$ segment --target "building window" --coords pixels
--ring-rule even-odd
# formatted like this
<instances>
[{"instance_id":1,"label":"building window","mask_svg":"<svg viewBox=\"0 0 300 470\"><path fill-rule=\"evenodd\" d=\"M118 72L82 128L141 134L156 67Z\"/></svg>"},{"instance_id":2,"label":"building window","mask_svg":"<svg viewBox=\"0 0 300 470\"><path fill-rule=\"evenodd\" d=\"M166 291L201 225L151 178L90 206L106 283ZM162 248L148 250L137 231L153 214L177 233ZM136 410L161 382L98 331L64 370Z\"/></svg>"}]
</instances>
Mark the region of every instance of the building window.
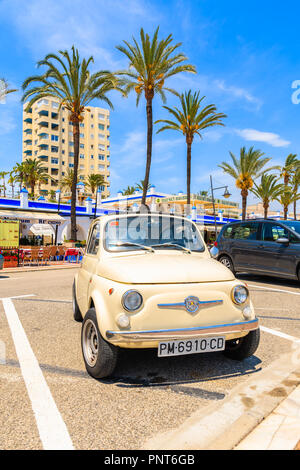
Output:
<instances>
[{"instance_id":1,"label":"building window","mask_svg":"<svg viewBox=\"0 0 300 470\"><path fill-rule=\"evenodd\" d=\"M95 125L91 124L91 128L94 128L94 126Z\"/></svg>"},{"instance_id":2,"label":"building window","mask_svg":"<svg viewBox=\"0 0 300 470\"><path fill-rule=\"evenodd\" d=\"M80 154L80 159L84 159L85 158L84 154Z\"/></svg>"},{"instance_id":3,"label":"building window","mask_svg":"<svg viewBox=\"0 0 300 470\"><path fill-rule=\"evenodd\" d=\"M59 105L58 103L54 102L51 103L52 107L52 108L57 109L58 109Z\"/></svg>"},{"instance_id":4,"label":"building window","mask_svg":"<svg viewBox=\"0 0 300 470\"><path fill-rule=\"evenodd\" d=\"M105 149L105 145L101 144L99 144L98 147L98 149L104 151Z\"/></svg>"},{"instance_id":5,"label":"building window","mask_svg":"<svg viewBox=\"0 0 300 470\"><path fill-rule=\"evenodd\" d=\"M74 146L74 142L69 141L69 146Z\"/></svg>"},{"instance_id":6,"label":"building window","mask_svg":"<svg viewBox=\"0 0 300 470\"><path fill-rule=\"evenodd\" d=\"M73 163L69 163L69 168L73 168L74 166L74 164Z\"/></svg>"},{"instance_id":7,"label":"building window","mask_svg":"<svg viewBox=\"0 0 300 470\"><path fill-rule=\"evenodd\" d=\"M51 164L58 164L58 158L51 158Z\"/></svg>"},{"instance_id":8,"label":"building window","mask_svg":"<svg viewBox=\"0 0 300 470\"><path fill-rule=\"evenodd\" d=\"M72 157L74 157L74 152L69 152L69 156Z\"/></svg>"},{"instance_id":9,"label":"building window","mask_svg":"<svg viewBox=\"0 0 300 470\"><path fill-rule=\"evenodd\" d=\"M51 135L51 140L54 141L58 141L58 136L55 135Z\"/></svg>"},{"instance_id":10,"label":"building window","mask_svg":"<svg viewBox=\"0 0 300 470\"><path fill-rule=\"evenodd\" d=\"M98 114L98 119L104 120L105 119L105 115L103 114Z\"/></svg>"},{"instance_id":11,"label":"building window","mask_svg":"<svg viewBox=\"0 0 300 470\"><path fill-rule=\"evenodd\" d=\"M84 169L84 165L80 165L80 169L83 170Z\"/></svg>"},{"instance_id":12,"label":"building window","mask_svg":"<svg viewBox=\"0 0 300 470\"><path fill-rule=\"evenodd\" d=\"M84 134L82 133L80 133L80 138L84 138Z\"/></svg>"},{"instance_id":13,"label":"building window","mask_svg":"<svg viewBox=\"0 0 300 470\"><path fill-rule=\"evenodd\" d=\"M105 134L99 133L98 136L99 139L101 140L105 140Z\"/></svg>"},{"instance_id":14,"label":"building window","mask_svg":"<svg viewBox=\"0 0 300 470\"><path fill-rule=\"evenodd\" d=\"M94 155L91 155L90 158L93 159L94 159Z\"/></svg>"},{"instance_id":15,"label":"building window","mask_svg":"<svg viewBox=\"0 0 300 470\"><path fill-rule=\"evenodd\" d=\"M90 168L92 170L94 170L94 165L91 165Z\"/></svg>"},{"instance_id":16,"label":"building window","mask_svg":"<svg viewBox=\"0 0 300 470\"><path fill-rule=\"evenodd\" d=\"M102 154L98 154L98 159L104 161L105 159L105 155Z\"/></svg>"},{"instance_id":17,"label":"building window","mask_svg":"<svg viewBox=\"0 0 300 470\"><path fill-rule=\"evenodd\" d=\"M83 128L84 128L84 123L80 123L80 127Z\"/></svg>"},{"instance_id":18,"label":"building window","mask_svg":"<svg viewBox=\"0 0 300 470\"><path fill-rule=\"evenodd\" d=\"M103 165L99 164L98 166L98 170L105 170L105 165Z\"/></svg>"},{"instance_id":19,"label":"building window","mask_svg":"<svg viewBox=\"0 0 300 470\"><path fill-rule=\"evenodd\" d=\"M51 152L56 153L58 153L58 147L56 146L51 146Z\"/></svg>"},{"instance_id":20,"label":"building window","mask_svg":"<svg viewBox=\"0 0 300 470\"><path fill-rule=\"evenodd\" d=\"M98 124L99 131L100 130L104 130L105 129L105 125L101 124Z\"/></svg>"},{"instance_id":21,"label":"building window","mask_svg":"<svg viewBox=\"0 0 300 470\"><path fill-rule=\"evenodd\" d=\"M84 144L82 143L80 143L80 148L84 148Z\"/></svg>"}]
</instances>

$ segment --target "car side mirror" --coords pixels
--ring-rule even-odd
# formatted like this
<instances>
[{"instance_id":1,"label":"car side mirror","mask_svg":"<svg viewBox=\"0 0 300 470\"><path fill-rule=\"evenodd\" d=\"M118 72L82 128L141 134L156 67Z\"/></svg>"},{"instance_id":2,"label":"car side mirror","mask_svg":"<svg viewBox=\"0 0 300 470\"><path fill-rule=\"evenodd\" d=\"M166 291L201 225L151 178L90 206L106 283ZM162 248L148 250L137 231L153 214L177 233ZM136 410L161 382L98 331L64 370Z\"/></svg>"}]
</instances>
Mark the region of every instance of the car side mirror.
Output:
<instances>
[{"instance_id":1,"label":"car side mirror","mask_svg":"<svg viewBox=\"0 0 300 470\"><path fill-rule=\"evenodd\" d=\"M278 238L276 241L276 243L282 244L286 244L287 246L289 243L289 239L284 237L280 237L282 238Z\"/></svg>"}]
</instances>

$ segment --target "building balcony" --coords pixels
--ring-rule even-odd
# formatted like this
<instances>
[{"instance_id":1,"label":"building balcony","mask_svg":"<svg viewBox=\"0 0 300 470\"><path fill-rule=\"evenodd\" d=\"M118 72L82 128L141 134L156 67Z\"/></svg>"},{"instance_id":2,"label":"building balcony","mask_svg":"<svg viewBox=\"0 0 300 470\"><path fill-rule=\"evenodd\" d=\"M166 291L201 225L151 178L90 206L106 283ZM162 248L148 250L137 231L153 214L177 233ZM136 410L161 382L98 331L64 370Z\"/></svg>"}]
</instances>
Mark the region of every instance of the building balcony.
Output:
<instances>
[{"instance_id":1,"label":"building balcony","mask_svg":"<svg viewBox=\"0 0 300 470\"><path fill-rule=\"evenodd\" d=\"M39 155L38 157L40 161L44 162L48 162L49 158L47 155Z\"/></svg>"},{"instance_id":2,"label":"building balcony","mask_svg":"<svg viewBox=\"0 0 300 470\"><path fill-rule=\"evenodd\" d=\"M38 120L37 124L41 127L48 128L49 126L49 125L48 121L47 121L43 119L39 120Z\"/></svg>"},{"instance_id":3,"label":"building balcony","mask_svg":"<svg viewBox=\"0 0 300 470\"><path fill-rule=\"evenodd\" d=\"M26 144L26 146L30 145L31 147L32 143L32 139L26 139L25 141L24 139L24 144Z\"/></svg>"},{"instance_id":4,"label":"building balcony","mask_svg":"<svg viewBox=\"0 0 300 470\"><path fill-rule=\"evenodd\" d=\"M40 117L45 116L43 117L48 117L49 115L49 114L48 110L42 109L39 111L38 110L38 114Z\"/></svg>"},{"instance_id":5,"label":"building balcony","mask_svg":"<svg viewBox=\"0 0 300 470\"><path fill-rule=\"evenodd\" d=\"M24 154L26 154L26 157L32 156L32 150L31 150L27 149L29 150L24 150Z\"/></svg>"},{"instance_id":6,"label":"building balcony","mask_svg":"<svg viewBox=\"0 0 300 470\"><path fill-rule=\"evenodd\" d=\"M24 122L28 124L32 124L32 118L30 117L26 117L24 120Z\"/></svg>"},{"instance_id":7,"label":"building balcony","mask_svg":"<svg viewBox=\"0 0 300 470\"><path fill-rule=\"evenodd\" d=\"M48 151L49 149L49 145L45 144L40 144L38 145L39 149L44 151L44 150Z\"/></svg>"},{"instance_id":8,"label":"building balcony","mask_svg":"<svg viewBox=\"0 0 300 470\"><path fill-rule=\"evenodd\" d=\"M24 133L27 135L31 135L32 133L32 128L31 128L27 127L29 128L24 129Z\"/></svg>"}]
</instances>

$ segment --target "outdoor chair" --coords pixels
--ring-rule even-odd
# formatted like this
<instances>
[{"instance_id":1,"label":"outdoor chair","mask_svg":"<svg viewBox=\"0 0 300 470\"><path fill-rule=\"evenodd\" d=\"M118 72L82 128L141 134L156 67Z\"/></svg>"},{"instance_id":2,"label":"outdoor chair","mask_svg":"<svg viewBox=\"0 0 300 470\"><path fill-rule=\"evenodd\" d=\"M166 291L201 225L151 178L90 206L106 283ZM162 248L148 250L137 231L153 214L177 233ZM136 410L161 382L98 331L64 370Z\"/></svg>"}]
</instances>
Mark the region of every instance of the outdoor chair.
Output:
<instances>
[{"instance_id":1,"label":"outdoor chair","mask_svg":"<svg viewBox=\"0 0 300 470\"><path fill-rule=\"evenodd\" d=\"M27 262L29 262L27 263L31 262L31 251L29 252L24 251L23 254L23 267L26 261Z\"/></svg>"},{"instance_id":2,"label":"outdoor chair","mask_svg":"<svg viewBox=\"0 0 300 470\"><path fill-rule=\"evenodd\" d=\"M50 252L49 254L50 260L57 260L58 251L58 247L56 246L52 246L50 247L49 248Z\"/></svg>"},{"instance_id":3,"label":"outdoor chair","mask_svg":"<svg viewBox=\"0 0 300 470\"><path fill-rule=\"evenodd\" d=\"M33 248L31 249L30 258L30 264L35 263L39 264L40 258L39 254L40 250L39 248Z\"/></svg>"},{"instance_id":4,"label":"outdoor chair","mask_svg":"<svg viewBox=\"0 0 300 470\"><path fill-rule=\"evenodd\" d=\"M50 249L44 247L42 253L41 258L40 258L42 263L43 261L45 264L45 265L48 263L46 262L50 260Z\"/></svg>"},{"instance_id":5,"label":"outdoor chair","mask_svg":"<svg viewBox=\"0 0 300 470\"><path fill-rule=\"evenodd\" d=\"M64 246L59 245L58 248L58 258L60 259L61 256L62 258L63 262L65 259L65 254L66 250Z\"/></svg>"}]
</instances>

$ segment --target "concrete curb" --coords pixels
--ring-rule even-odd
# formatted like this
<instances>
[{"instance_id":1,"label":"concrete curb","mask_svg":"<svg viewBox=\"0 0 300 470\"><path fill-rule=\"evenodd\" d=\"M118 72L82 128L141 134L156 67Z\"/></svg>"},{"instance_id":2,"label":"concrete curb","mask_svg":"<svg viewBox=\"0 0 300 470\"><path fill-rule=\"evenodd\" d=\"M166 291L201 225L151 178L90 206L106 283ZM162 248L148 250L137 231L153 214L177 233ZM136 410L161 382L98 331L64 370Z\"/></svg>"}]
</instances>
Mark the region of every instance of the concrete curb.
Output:
<instances>
[{"instance_id":1,"label":"concrete curb","mask_svg":"<svg viewBox=\"0 0 300 470\"><path fill-rule=\"evenodd\" d=\"M69 269L73 269L81 267L78 263L77 265L73 265L47 266L43 267L25 268L11 268L13 269L8 268L4 268L4 269L0 271L0 278L2 275L9 274L20 273L29 272L46 271L53 270L57 270L62 269L60 270Z\"/></svg>"},{"instance_id":2,"label":"concrete curb","mask_svg":"<svg viewBox=\"0 0 300 470\"><path fill-rule=\"evenodd\" d=\"M160 450L174 449L198 450L228 450L233 449L267 417L285 399L293 392L300 383L300 347L294 345L291 352L283 356L265 369L251 376L247 381L236 387L224 401L218 405L212 404L196 412L181 425L175 429L156 436L145 443L143 449Z\"/></svg>"}]
</instances>

